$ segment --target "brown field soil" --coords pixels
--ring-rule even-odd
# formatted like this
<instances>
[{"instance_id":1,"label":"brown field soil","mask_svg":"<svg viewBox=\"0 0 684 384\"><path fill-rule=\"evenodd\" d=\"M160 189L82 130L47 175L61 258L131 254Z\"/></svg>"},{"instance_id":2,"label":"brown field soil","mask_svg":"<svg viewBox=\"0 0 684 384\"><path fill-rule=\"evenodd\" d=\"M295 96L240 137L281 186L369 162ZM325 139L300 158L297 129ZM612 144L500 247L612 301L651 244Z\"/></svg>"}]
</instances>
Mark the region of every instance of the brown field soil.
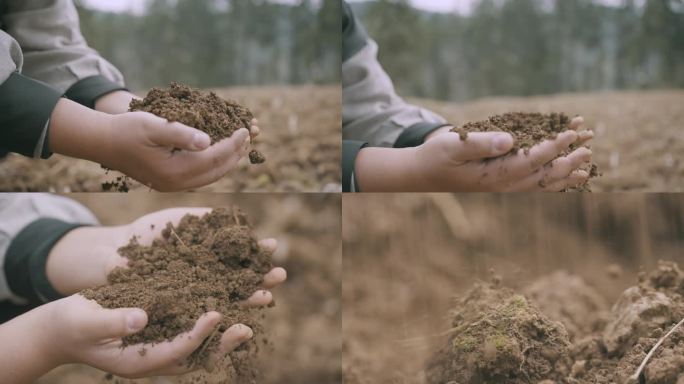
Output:
<instances>
[{"instance_id":1,"label":"brown field soil","mask_svg":"<svg viewBox=\"0 0 684 384\"><path fill-rule=\"evenodd\" d=\"M258 120L261 133L254 141L254 145L268 160L263 164L250 166L249 160L242 160L237 169L211 185L203 187L200 191L229 192L235 191L256 192L278 191L283 192L295 191L316 192L341 190L340 150L341 146L341 94L339 86L294 86L290 87L254 87L213 89L218 96L227 100L233 100L249 108ZM102 191L102 183L114 181L120 175L114 171L106 175L98 164L57 155L47 160L30 159L19 155L12 154L0 162L0 191L38 191L71 192ZM133 182L129 189L147 192L148 188Z\"/></svg>"},{"instance_id":2,"label":"brown field soil","mask_svg":"<svg viewBox=\"0 0 684 384\"><path fill-rule=\"evenodd\" d=\"M251 361L257 353L263 332L257 309L248 308L240 304L260 288L262 276L272 269L271 255L259 248L247 216L236 207L215 209L210 213L201 217L186 215L175 228L169 223L162 232L162 239L158 239L150 246L141 246L135 237L130 239L130 243L117 251L128 260L127 268L117 268L108 275L108 285L82 291L81 295L98 302L103 308L142 308L148 315L148 324L142 331L123 338L123 346L141 344L153 344L172 340L180 334L191 330L199 317L208 312L215 311L221 314L222 318L215 335L204 342L201 348L191 355L188 363L197 366L207 366L209 356L217 350L221 335L231 326L238 323L248 325L255 333L255 338L244 346L238 353L231 354L232 365L241 379L252 382L259 376L250 369Z\"/></svg>"},{"instance_id":3,"label":"brown field soil","mask_svg":"<svg viewBox=\"0 0 684 384\"><path fill-rule=\"evenodd\" d=\"M258 382L267 384L284 383L341 383L341 319L340 288L341 284L340 197L335 195L312 194L308 195L234 195L192 194L153 196L114 194L80 195L70 195L88 206L105 225L115 225L131 221L143 214L170 207L187 206L215 207L238 206L248 215L257 238L274 237L279 241L279 248L272 256L274 265L284 267L288 273L288 279L283 285L273 290L276 306L262 311L258 319L262 326L261 335L269 341L267 345L260 342L255 366L261 378ZM104 372L81 365L68 365L59 368L39 380L38 384L136 384L241 383L227 378L228 374L216 370L210 374L200 372L176 378L164 377L130 380L116 378L108 380ZM188 239L179 233L184 242Z\"/></svg>"},{"instance_id":4,"label":"brown field soil","mask_svg":"<svg viewBox=\"0 0 684 384\"><path fill-rule=\"evenodd\" d=\"M676 195L641 195L572 194L560 199L555 195L457 195L431 194L420 196L383 194L360 196L344 196L343 215L343 370L346 384L382 383L403 384L440 383L538 383L551 378L546 384L620 383L615 373L632 372L658 338L682 317L682 273L668 264L658 265L659 258L684 263L684 199ZM681 356L684 334L681 330L668 339L646 370L647 383L676 383L684 369Z\"/></svg>"},{"instance_id":5,"label":"brown field soil","mask_svg":"<svg viewBox=\"0 0 684 384\"><path fill-rule=\"evenodd\" d=\"M549 113L561 111L570 116L580 115L584 117L586 127L594 130L596 135L590 143L594 159L603 177L592 179L593 192L614 191L633 191L666 192L684 191L684 103L684 90L664 90L659 91L635 91L555 95L531 97L508 97L488 98L466 103L452 103L427 100L411 100L418 104L434 110L456 125L485 120L490 116L519 111Z\"/></svg>"}]
</instances>

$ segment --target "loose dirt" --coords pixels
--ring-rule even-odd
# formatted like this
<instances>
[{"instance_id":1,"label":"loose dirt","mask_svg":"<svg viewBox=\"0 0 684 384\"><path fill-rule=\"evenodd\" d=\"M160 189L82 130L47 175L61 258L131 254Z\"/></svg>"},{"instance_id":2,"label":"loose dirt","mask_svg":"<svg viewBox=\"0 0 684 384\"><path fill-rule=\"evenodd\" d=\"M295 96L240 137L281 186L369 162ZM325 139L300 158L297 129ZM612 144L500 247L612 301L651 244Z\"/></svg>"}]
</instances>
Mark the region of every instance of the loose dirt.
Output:
<instances>
[{"instance_id":1,"label":"loose dirt","mask_svg":"<svg viewBox=\"0 0 684 384\"><path fill-rule=\"evenodd\" d=\"M516 154L521 150L527 155L532 147L546 140L554 140L558 134L570 129L571 120L565 113L551 113L547 114L537 113L515 112L492 116L486 120L466 123L461 126L455 126L452 130L460 135L461 140L467 141L469 132L508 132L514 139L514 144L511 150L502 156ZM599 176L597 164L590 164L585 170L590 174L590 179ZM566 155L581 146L574 142L562 155ZM580 191L589 190L587 182L575 189Z\"/></svg>"},{"instance_id":2,"label":"loose dirt","mask_svg":"<svg viewBox=\"0 0 684 384\"><path fill-rule=\"evenodd\" d=\"M554 303L544 299L538 307L522 295L515 294L512 290L482 283L478 284L457 301L453 316L453 326L445 343L426 363L427 383L442 383L451 382L474 384L493 382L522 383L532 382L585 384L604 383L678 384L684 381L684 329L678 329L660 346L637 381L629 381L647 354L660 338L684 317L684 275L674 262L660 262L657 268L648 275L642 274L637 285L624 291L612 308L605 323L595 318L591 311L602 311L602 300L595 298L599 295L577 279L566 274L556 274L533 283L527 290L540 301L540 290L543 286L560 292L569 280L579 290ZM575 333L575 341L570 343L565 324ZM560 321L555 321L543 311L547 308ZM561 285L551 288L548 283L561 281ZM589 316L580 325L577 320L583 316ZM582 300L573 304L573 295ZM557 307L566 305L563 314ZM596 329L596 324L603 324L602 329Z\"/></svg>"},{"instance_id":3,"label":"loose dirt","mask_svg":"<svg viewBox=\"0 0 684 384\"><path fill-rule=\"evenodd\" d=\"M129 112L139 111L148 112L166 119L171 122L179 122L207 133L210 137L213 144L231 136L236 131L242 128L250 130L254 116L248 108L236 102L222 99L214 92L204 92L173 81L167 89L152 88L142 100L135 99L130 102ZM127 176L121 176L112 181L102 183L103 191L129 192L131 181ZM251 164L260 164L266 161L264 154L252 148L248 156Z\"/></svg>"},{"instance_id":4,"label":"loose dirt","mask_svg":"<svg viewBox=\"0 0 684 384\"><path fill-rule=\"evenodd\" d=\"M260 286L263 274L267 273L272 267L270 254L259 247L246 216L237 208L227 209L216 209L202 217L186 215L175 228L169 223L162 233L162 238L155 240L151 246L140 245L134 237L127 246L118 249L119 254L128 259L128 268L117 268L107 276L110 284L81 292L85 297L96 301L105 308L137 307L146 310L149 319L147 327L141 332L123 338L123 346L139 344L153 344L174 339L177 335L191 330L198 318L207 311L216 311L222 314L222 319L215 333L206 340L190 357L188 365L205 365L209 355L217 350L222 333L235 323L242 323L251 327L257 336L262 330L257 309L244 307L240 302L250 297ZM257 373L251 362L258 350L257 341L251 341L231 354L233 367L243 383L255 381ZM146 351L144 347L140 351L142 356Z\"/></svg>"}]
</instances>

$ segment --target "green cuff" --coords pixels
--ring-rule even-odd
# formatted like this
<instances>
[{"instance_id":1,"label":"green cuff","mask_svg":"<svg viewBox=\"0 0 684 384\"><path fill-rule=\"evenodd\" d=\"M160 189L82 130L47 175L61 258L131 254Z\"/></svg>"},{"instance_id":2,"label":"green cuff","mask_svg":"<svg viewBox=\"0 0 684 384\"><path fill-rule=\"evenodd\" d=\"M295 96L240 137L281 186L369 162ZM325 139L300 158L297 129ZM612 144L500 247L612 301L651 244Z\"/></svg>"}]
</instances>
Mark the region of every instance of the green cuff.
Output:
<instances>
[{"instance_id":1,"label":"green cuff","mask_svg":"<svg viewBox=\"0 0 684 384\"><path fill-rule=\"evenodd\" d=\"M55 244L70 231L85 225L64 222L60 220L49 218L43 218L34 221L21 230L17 236L12 240L6 254L4 268L10 290L13 294L29 301L29 305L35 305L59 299L64 297L53 288L47 277L46 270L46 264L49 253Z\"/></svg>"},{"instance_id":2,"label":"green cuff","mask_svg":"<svg viewBox=\"0 0 684 384\"><path fill-rule=\"evenodd\" d=\"M61 97L61 93L48 85L24 76L14 71L7 80L0 85L0 141L2 149L19 153L26 156L33 157L54 108ZM48 145L49 140L45 136L41 157L46 158L51 155Z\"/></svg>"},{"instance_id":3,"label":"green cuff","mask_svg":"<svg viewBox=\"0 0 684 384\"><path fill-rule=\"evenodd\" d=\"M356 158L360 150L369 145L365 142L345 140L343 141L342 158L342 164L343 192L352 192L352 185L354 185L357 192L358 190L358 184L356 180L352 180L355 176L354 170Z\"/></svg>"},{"instance_id":4,"label":"green cuff","mask_svg":"<svg viewBox=\"0 0 684 384\"><path fill-rule=\"evenodd\" d=\"M94 110L97 99L109 93L120 90L127 90L126 88L100 75L89 77L80 80L71 86L66 92L64 96L71 100Z\"/></svg>"},{"instance_id":5,"label":"green cuff","mask_svg":"<svg viewBox=\"0 0 684 384\"><path fill-rule=\"evenodd\" d=\"M394 145L394 148L403 148L416 147L422 145L429 134L436 130L450 124L440 123L419 123L414 125L403 131L397 139Z\"/></svg>"}]
</instances>

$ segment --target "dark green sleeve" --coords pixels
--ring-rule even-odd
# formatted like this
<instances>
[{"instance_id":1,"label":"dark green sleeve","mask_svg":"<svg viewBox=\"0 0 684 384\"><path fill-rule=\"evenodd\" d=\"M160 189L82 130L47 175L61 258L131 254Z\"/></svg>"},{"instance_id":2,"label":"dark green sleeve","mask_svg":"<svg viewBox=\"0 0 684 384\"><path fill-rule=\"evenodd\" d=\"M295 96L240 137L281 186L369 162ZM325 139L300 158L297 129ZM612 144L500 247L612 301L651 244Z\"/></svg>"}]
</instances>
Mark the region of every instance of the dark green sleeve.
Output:
<instances>
[{"instance_id":1,"label":"dark green sleeve","mask_svg":"<svg viewBox=\"0 0 684 384\"><path fill-rule=\"evenodd\" d=\"M97 76L88 77L78 81L67 90L64 96L76 102L94 110L97 99L109 93L120 90L127 90L126 88L104 77L105 76L95 75Z\"/></svg>"},{"instance_id":2,"label":"dark green sleeve","mask_svg":"<svg viewBox=\"0 0 684 384\"><path fill-rule=\"evenodd\" d=\"M5 257L4 272L10 289L13 294L28 300L28 307L59 299L62 297L52 286L46 275L46 264L48 256L52 248L62 237L75 228L83 226L83 224L68 223L60 220L49 218L42 218L32 222L19 232L10 244Z\"/></svg>"},{"instance_id":3,"label":"dark green sleeve","mask_svg":"<svg viewBox=\"0 0 684 384\"><path fill-rule=\"evenodd\" d=\"M351 192L352 190L351 186L354 184L358 192L358 184L354 179L354 172L355 160L360 150L368 145L367 143L359 141L343 140L342 159L342 176L343 192Z\"/></svg>"},{"instance_id":4,"label":"dark green sleeve","mask_svg":"<svg viewBox=\"0 0 684 384\"><path fill-rule=\"evenodd\" d=\"M429 134L440 128L449 125L444 123L419 123L411 126L402 132L395 142L394 148L403 148L414 147L422 145Z\"/></svg>"},{"instance_id":5,"label":"dark green sleeve","mask_svg":"<svg viewBox=\"0 0 684 384\"><path fill-rule=\"evenodd\" d=\"M0 85L0 149L19 153L32 158L44 131L46 132L41 153L41 158L48 158L51 154L48 145L46 126L54 108L61 96L60 92L41 82L24 76L14 71L7 80Z\"/></svg>"}]
</instances>

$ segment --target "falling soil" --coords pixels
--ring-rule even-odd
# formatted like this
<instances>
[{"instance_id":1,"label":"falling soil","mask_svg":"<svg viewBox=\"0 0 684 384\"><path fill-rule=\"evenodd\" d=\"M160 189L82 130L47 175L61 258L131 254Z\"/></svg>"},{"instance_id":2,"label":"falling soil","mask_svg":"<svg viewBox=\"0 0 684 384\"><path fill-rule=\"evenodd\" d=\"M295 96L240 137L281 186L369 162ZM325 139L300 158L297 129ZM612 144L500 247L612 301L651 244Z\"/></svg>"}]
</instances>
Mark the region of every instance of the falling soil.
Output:
<instances>
[{"instance_id":1,"label":"falling soil","mask_svg":"<svg viewBox=\"0 0 684 384\"><path fill-rule=\"evenodd\" d=\"M525 154L529 154L530 149L536 145L546 140L554 140L559 133L569 130L571 119L563 113L552 113L548 114L536 113L514 112L489 117L487 120L467 123L461 126L452 128L452 132L458 133L461 139L466 141L470 132L506 132L512 135L514 142L512 149L502 156L517 154L521 149ZM591 164L586 170L592 178L599 176L597 164ZM581 146L573 143L566 152L561 155L566 155ZM589 189L587 185L583 185L576 189L582 191Z\"/></svg>"},{"instance_id":2,"label":"falling soil","mask_svg":"<svg viewBox=\"0 0 684 384\"><path fill-rule=\"evenodd\" d=\"M148 112L166 119L171 122L179 122L188 126L201 130L209 135L213 144L231 136L236 131L242 128L250 130L254 116L250 110L234 101L223 100L215 92L204 92L173 81L168 89L152 88L142 100L136 99L132 100L129 107L130 112L139 111ZM124 176L123 180L116 180L102 184L103 190L108 191L112 190L122 192L128 192L130 180ZM265 162L265 156L260 152L254 149L249 154L250 164L260 164Z\"/></svg>"},{"instance_id":3,"label":"falling soil","mask_svg":"<svg viewBox=\"0 0 684 384\"><path fill-rule=\"evenodd\" d=\"M516 294L510 289L479 283L455 303L457 308L453 313L453 325L444 344L427 362L426 375L428 383L456 382L463 384L474 384L495 382L518 383L542 382L546 384L561 383L578 384L607 383L675 384L684 382L684 329L676 329L656 351L638 380L630 380L647 354L666 333L684 317L684 275L675 263L661 261L656 270L647 275L641 275L638 285L625 290L609 312L605 312L605 306L599 294L578 277L560 273L539 279L524 290L531 298ZM549 295L547 291L561 291L569 286L576 290L563 295ZM572 337L568 336L566 329L572 330Z\"/></svg>"},{"instance_id":4,"label":"falling soil","mask_svg":"<svg viewBox=\"0 0 684 384\"><path fill-rule=\"evenodd\" d=\"M189 358L188 366L206 365L210 354L218 349L221 334L234 324L241 323L251 327L257 336L262 329L256 308L248 308L240 304L258 290L262 282L262 276L272 269L270 254L260 248L245 215L238 208L228 209L216 209L202 217L186 215L175 228L169 222L163 231L161 239L156 239L151 246L140 245L135 237L125 246L118 250L119 254L128 259L128 268L117 268L108 275L109 284L80 292L87 298L95 300L105 308L139 307L148 313L148 325L140 332L123 338L123 346L142 344L153 344L172 340L180 334L191 330L199 317L208 311L216 311L223 315L217 329ZM231 354L232 364L241 382L254 382L258 373L252 363L258 349L256 341L250 341ZM144 346L139 351L142 357L147 351Z\"/></svg>"}]
</instances>

